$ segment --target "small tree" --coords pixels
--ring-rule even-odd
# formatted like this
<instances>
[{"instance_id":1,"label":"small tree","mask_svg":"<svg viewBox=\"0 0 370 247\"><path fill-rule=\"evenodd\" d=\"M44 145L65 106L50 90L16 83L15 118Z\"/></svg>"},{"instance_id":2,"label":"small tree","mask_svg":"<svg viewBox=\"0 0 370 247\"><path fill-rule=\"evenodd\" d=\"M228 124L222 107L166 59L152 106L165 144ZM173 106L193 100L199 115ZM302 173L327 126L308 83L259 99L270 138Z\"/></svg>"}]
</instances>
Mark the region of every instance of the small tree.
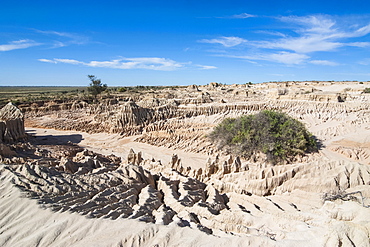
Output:
<instances>
[{"instance_id":1,"label":"small tree","mask_svg":"<svg viewBox=\"0 0 370 247\"><path fill-rule=\"evenodd\" d=\"M97 96L97 95L101 94L103 91L107 90L107 84L102 84L101 80L96 78L96 76L92 75L88 75L89 80L90 78L91 83L89 84L88 91L91 95L93 95L96 100Z\"/></svg>"}]
</instances>

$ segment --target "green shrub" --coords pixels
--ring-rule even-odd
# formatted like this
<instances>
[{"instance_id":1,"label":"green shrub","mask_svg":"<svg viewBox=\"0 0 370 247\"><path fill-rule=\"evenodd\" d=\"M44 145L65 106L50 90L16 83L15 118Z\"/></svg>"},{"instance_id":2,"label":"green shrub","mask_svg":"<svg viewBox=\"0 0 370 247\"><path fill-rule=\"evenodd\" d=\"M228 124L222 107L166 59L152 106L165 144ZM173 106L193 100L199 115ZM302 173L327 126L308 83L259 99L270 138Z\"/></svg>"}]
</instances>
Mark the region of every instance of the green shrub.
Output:
<instances>
[{"instance_id":1,"label":"green shrub","mask_svg":"<svg viewBox=\"0 0 370 247\"><path fill-rule=\"evenodd\" d=\"M127 90L127 88L123 87L122 87L117 90L120 92L126 92Z\"/></svg>"},{"instance_id":2,"label":"green shrub","mask_svg":"<svg viewBox=\"0 0 370 247\"><path fill-rule=\"evenodd\" d=\"M370 88L365 88L363 92L366 93L370 93Z\"/></svg>"},{"instance_id":3,"label":"green shrub","mask_svg":"<svg viewBox=\"0 0 370 247\"><path fill-rule=\"evenodd\" d=\"M266 110L254 115L248 115L237 118L230 118L226 119L217 126L209 136L210 140L217 144L219 148L228 150L230 152L245 157L249 157L253 154L260 152L265 153L269 162L274 163L278 163L282 161L286 161L300 154L317 150L317 144L311 133L307 131L303 124L283 113Z\"/></svg>"}]
</instances>

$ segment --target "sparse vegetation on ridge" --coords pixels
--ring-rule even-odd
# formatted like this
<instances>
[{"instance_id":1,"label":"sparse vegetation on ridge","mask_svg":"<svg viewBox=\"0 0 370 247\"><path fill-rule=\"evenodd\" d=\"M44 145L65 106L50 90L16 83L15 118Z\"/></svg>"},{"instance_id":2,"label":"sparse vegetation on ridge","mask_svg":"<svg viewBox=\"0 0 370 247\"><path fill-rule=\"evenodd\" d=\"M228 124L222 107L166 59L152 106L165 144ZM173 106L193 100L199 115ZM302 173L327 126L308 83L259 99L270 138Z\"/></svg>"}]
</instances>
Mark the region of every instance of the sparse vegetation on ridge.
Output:
<instances>
[{"instance_id":1,"label":"sparse vegetation on ridge","mask_svg":"<svg viewBox=\"0 0 370 247\"><path fill-rule=\"evenodd\" d=\"M92 94L89 94L88 87L76 86L0 86L0 108L9 102L13 102L17 105L39 102L60 100L65 101L74 101L76 100L90 102L94 100L100 101L104 99L116 97L132 97L136 95L141 95L150 92L155 92L168 89L173 90L184 88L187 86L137 86L115 87L108 87L105 91L100 94L99 98L95 99Z\"/></svg>"},{"instance_id":2,"label":"sparse vegetation on ridge","mask_svg":"<svg viewBox=\"0 0 370 247\"><path fill-rule=\"evenodd\" d=\"M237 118L230 118L226 119L217 126L209 136L212 141L217 144L219 148L228 150L229 152L249 158L253 154L259 152L266 154L268 161L272 163L278 163L282 161L286 161L295 156L307 152L317 150L317 145L315 140L312 135L301 122L292 118L285 114L280 112L266 110L254 115L248 115Z\"/></svg>"},{"instance_id":3,"label":"sparse vegetation on ridge","mask_svg":"<svg viewBox=\"0 0 370 247\"><path fill-rule=\"evenodd\" d=\"M89 85L88 90L91 95L96 99L97 95L98 95L107 90L107 84L102 84L101 80L99 79L97 79L97 77L93 75L88 75L89 80L90 78L91 83Z\"/></svg>"},{"instance_id":4,"label":"sparse vegetation on ridge","mask_svg":"<svg viewBox=\"0 0 370 247\"><path fill-rule=\"evenodd\" d=\"M24 103L43 101L58 100L78 99L82 99L87 98L86 87L76 87L42 86L2 86L0 89L0 108L9 102L13 102L17 105Z\"/></svg>"}]
</instances>

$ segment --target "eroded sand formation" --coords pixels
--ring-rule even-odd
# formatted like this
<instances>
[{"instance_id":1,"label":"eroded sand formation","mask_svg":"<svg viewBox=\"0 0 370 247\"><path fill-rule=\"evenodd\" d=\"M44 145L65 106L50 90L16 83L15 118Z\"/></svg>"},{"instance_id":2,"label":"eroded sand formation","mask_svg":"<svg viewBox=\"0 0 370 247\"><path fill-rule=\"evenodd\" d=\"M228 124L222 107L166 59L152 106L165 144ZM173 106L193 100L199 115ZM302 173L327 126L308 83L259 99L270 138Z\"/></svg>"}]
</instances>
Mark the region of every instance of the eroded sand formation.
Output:
<instances>
[{"instance_id":1,"label":"eroded sand formation","mask_svg":"<svg viewBox=\"0 0 370 247\"><path fill-rule=\"evenodd\" d=\"M18 141L23 139L26 137L24 125L24 118L23 114L16 106L11 103L8 103L7 105L0 110L0 143L10 143Z\"/></svg>"},{"instance_id":2,"label":"eroded sand formation","mask_svg":"<svg viewBox=\"0 0 370 247\"><path fill-rule=\"evenodd\" d=\"M98 142L103 137L97 134L97 140L87 133L82 133L57 137L30 133L29 142L3 145L8 151L1 154L2 163L0 173L1 184L0 189L1 231L0 246L22 246L26 243L43 246L55 245L59 246L68 245L85 246L93 243L98 246L223 246L227 244L235 246L370 246L370 176L369 153L370 133L369 96L360 92L369 84L354 82L288 82L256 85L239 85L225 86L215 83L205 86L190 86L186 89L166 90L132 98L120 98L92 105L83 102L63 103L52 102L20 106L25 112L27 129L34 131L31 127L52 128L96 133L105 132L110 139ZM247 160L221 152L205 137L221 119L257 112L264 109L280 110L305 123L311 132L323 143L319 152L296 158L292 163L273 166L265 162L264 155L256 155ZM23 115L18 114L16 128L9 127L8 136L26 137L20 130ZM344 194L361 191L338 199L322 200L325 194ZM27 222L39 229L35 230L20 226L17 222ZM2 109L2 116L10 116L9 109ZM29 218L38 217L45 227ZM168 150L172 155L165 154L162 150ZM193 158L195 154L204 160Z\"/></svg>"}]
</instances>

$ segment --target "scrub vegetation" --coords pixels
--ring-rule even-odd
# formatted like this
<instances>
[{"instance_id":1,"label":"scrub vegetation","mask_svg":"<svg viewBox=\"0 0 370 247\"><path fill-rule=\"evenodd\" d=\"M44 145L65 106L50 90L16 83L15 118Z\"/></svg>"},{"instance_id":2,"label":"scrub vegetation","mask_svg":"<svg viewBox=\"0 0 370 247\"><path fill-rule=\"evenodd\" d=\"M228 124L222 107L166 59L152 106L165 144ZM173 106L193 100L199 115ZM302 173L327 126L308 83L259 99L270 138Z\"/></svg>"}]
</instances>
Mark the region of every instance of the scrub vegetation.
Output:
<instances>
[{"instance_id":1,"label":"scrub vegetation","mask_svg":"<svg viewBox=\"0 0 370 247\"><path fill-rule=\"evenodd\" d=\"M237 118L228 118L221 122L213 131L209 136L212 141L217 144L220 149L226 149L228 152L248 158L254 154L260 152L265 153L268 161L275 164L284 161L288 161L298 155L317 150L317 144L313 136L305 127L302 123L284 113L266 110L254 115L247 115Z\"/></svg>"}]
</instances>

